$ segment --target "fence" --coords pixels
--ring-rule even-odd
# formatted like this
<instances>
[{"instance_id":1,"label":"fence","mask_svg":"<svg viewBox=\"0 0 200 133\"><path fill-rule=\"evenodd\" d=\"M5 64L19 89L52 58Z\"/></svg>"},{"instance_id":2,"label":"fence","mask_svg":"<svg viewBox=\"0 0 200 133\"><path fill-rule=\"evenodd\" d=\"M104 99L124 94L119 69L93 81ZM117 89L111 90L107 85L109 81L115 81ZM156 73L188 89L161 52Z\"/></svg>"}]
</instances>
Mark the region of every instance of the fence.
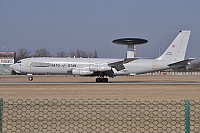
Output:
<instances>
[{"instance_id":1,"label":"fence","mask_svg":"<svg viewBox=\"0 0 200 133\"><path fill-rule=\"evenodd\" d=\"M180 72L172 71L170 72L154 72L143 74L146 75L200 75L200 72Z\"/></svg>"},{"instance_id":2,"label":"fence","mask_svg":"<svg viewBox=\"0 0 200 133\"><path fill-rule=\"evenodd\" d=\"M186 100L176 101L142 101L135 101L124 99L121 100L117 99L112 100L106 99L92 99L82 100L84 99L76 100L73 99L69 100L55 100L38 100L40 99L32 100L29 99L25 100L11 100L3 101L1 98L0 103L0 132L4 132L8 133L15 132L19 133L32 132L38 132L42 133L47 132L49 133L54 132L86 132L84 133L92 132L109 132L113 133L117 132L135 132L156 133L160 132L165 133L171 132L169 133L200 133L200 102Z\"/></svg>"}]
</instances>

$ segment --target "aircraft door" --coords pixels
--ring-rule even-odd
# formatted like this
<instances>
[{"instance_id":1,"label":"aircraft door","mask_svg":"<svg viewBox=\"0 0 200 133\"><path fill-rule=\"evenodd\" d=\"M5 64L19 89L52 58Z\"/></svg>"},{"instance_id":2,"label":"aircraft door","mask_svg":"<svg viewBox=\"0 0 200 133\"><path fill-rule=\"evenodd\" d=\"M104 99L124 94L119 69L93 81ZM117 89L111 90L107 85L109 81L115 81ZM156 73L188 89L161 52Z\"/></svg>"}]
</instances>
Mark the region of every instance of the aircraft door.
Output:
<instances>
[{"instance_id":1,"label":"aircraft door","mask_svg":"<svg viewBox=\"0 0 200 133\"><path fill-rule=\"evenodd\" d=\"M31 63L32 63L31 59L27 59L26 66L30 71L31 69Z\"/></svg>"}]
</instances>

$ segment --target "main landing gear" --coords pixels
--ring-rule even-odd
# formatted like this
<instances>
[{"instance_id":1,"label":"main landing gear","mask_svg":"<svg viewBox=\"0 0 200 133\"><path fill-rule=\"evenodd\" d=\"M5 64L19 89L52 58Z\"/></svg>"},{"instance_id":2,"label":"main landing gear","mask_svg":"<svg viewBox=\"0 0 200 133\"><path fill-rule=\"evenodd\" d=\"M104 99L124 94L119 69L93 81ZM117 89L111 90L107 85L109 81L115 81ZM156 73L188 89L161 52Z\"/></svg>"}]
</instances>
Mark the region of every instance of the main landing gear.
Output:
<instances>
[{"instance_id":1,"label":"main landing gear","mask_svg":"<svg viewBox=\"0 0 200 133\"><path fill-rule=\"evenodd\" d=\"M96 82L108 82L108 78L96 78Z\"/></svg>"}]
</instances>

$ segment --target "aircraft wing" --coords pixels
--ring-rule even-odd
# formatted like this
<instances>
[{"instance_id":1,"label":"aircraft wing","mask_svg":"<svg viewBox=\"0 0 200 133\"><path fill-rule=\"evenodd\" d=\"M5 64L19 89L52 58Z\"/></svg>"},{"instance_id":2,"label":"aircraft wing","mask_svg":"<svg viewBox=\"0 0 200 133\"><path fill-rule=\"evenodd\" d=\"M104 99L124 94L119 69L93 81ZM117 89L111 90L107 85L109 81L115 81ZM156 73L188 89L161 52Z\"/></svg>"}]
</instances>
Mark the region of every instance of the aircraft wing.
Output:
<instances>
[{"instance_id":1,"label":"aircraft wing","mask_svg":"<svg viewBox=\"0 0 200 133\"><path fill-rule=\"evenodd\" d=\"M131 62L131 61L139 59L140 58L126 58L126 59L115 62L108 63L108 67L109 66L116 69L118 71L125 69L124 65L122 65L130 62Z\"/></svg>"},{"instance_id":2,"label":"aircraft wing","mask_svg":"<svg viewBox=\"0 0 200 133\"><path fill-rule=\"evenodd\" d=\"M167 66L174 67L181 67L189 65L191 61L195 60L195 58L190 58L177 62L170 64Z\"/></svg>"}]
</instances>

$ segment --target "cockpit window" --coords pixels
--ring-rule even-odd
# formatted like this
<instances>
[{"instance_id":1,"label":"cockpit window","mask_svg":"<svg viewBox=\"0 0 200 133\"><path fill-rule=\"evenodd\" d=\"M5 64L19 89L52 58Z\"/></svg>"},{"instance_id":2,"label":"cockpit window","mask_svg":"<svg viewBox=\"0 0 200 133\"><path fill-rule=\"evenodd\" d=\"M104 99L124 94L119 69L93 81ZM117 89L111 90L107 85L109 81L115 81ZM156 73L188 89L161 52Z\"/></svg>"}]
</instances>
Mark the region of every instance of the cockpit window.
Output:
<instances>
[{"instance_id":1,"label":"cockpit window","mask_svg":"<svg viewBox=\"0 0 200 133\"><path fill-rule=\"evenodd\" d=\"M20 60L15 63L21 63L21 60Z\"/></svg>"}]
</instances>

